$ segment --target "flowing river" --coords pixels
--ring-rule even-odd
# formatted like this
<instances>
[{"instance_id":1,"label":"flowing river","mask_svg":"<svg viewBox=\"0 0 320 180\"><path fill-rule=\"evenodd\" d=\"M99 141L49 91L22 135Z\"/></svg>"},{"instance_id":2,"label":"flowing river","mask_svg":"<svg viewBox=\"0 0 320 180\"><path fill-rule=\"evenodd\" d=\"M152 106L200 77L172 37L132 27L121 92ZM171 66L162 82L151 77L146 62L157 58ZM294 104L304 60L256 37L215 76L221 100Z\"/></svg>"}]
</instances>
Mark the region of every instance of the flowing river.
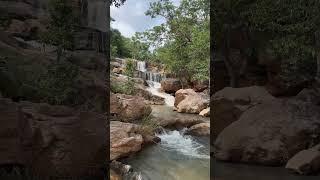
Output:
<instances>
[{"instance_id":1,"label":"flowing river","mask_svg":"<svg viewBox=\"0 0 320 180\"><path fill-rule=\"evenodd\" d=\"M210 180L210 158L209 137L197 137L186 135L184 134L184 130L172 130L164 129L163 132L156 135L162 140L159 144L146 147L140 152L131 157L124 159L125 164L130 164L135 171L141 172L142 179L147 180ZM165 98L165 105L156 105L152 106L154 116L168 117L169 118L173 117L184 118L187 116L192 118L200 115L183 114L173 111L174 97L171 95L160 91L161 86L159 82L163 77L158 73L154 73L146 71L145 63L139 61L137 66L142 75L149 85L148 91L155 95Z\"/></svg>"}]
</instances>

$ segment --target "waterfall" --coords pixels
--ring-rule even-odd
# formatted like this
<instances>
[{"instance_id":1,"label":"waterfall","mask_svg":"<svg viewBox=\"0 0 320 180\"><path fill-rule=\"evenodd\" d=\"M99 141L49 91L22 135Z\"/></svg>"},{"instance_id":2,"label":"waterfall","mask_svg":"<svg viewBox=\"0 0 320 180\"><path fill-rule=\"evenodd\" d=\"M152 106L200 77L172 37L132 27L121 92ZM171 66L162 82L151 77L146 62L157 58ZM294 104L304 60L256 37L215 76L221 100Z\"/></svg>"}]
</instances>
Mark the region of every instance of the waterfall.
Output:
<instances>
[{"instance_id":1,"label":"waterfall","mask_svg":"<svg viewBox=\"0 0 320 180\"><path fill-rule=\"evenodd\" d=\"M138 67L135 69L141 72L146 72L147 71L146 66L146 62L144 61L137 61L137 63L136 67Z\"/></svg>"},{"instance_id":2,"label":"waterfall","mask_svg":"<svg viewBox=\"0 0 320 180\"><path fill-rule=\"evenodd\" d=\"M150 71L147 70L147 65L145 61L136 61L136 69L138 72L138 76L143 79L147 81L151 81L160 83L162 79L166 78L165 77L164 75L158 72L154 72Z\"/></svg>"}]
</instances>

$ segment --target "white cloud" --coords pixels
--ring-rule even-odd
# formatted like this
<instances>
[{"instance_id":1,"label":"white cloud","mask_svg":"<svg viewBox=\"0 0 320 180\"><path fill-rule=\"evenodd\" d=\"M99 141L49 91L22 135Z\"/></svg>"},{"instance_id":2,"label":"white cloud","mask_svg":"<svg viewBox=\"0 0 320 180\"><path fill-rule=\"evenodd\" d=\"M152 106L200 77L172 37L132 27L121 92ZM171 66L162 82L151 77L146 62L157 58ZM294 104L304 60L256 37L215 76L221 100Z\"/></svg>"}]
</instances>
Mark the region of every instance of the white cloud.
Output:
<instances>
[{"instance_id":1,"label":"white cloud","mask_svg":"<svg viewBox=\"0 0 320 180\"><path fill-rule=\"evenodd\" d=\"M114 21L116 22L112 22L111 27L116 28L126 37L131 37L136 32L141 32L151 28L156 25L158 25L164 22L164 20L160 18L157 18L153 19L150 17L145 15L145 12L148 10L150 2L158 1L156 0L127 0L124 5L123 5L118 8L117 8L113 6L111 8L111 17L116 20ZM174 4L177 5L179 4L180 0L173 0Z\"/></svg>"},{"instance_id":2,"label":"white cloud","mask_svg":"<svg viewBox=\"0 0 320 180\"><path fill-rule=\"evenodd\" d=\"M114 22L112 22L111 26L114 28L119 30L123 36L128 37L132 37L135 33L136 32L134 28L131 25L124 22L118 21Z\"/></svg>"}]
</instances>

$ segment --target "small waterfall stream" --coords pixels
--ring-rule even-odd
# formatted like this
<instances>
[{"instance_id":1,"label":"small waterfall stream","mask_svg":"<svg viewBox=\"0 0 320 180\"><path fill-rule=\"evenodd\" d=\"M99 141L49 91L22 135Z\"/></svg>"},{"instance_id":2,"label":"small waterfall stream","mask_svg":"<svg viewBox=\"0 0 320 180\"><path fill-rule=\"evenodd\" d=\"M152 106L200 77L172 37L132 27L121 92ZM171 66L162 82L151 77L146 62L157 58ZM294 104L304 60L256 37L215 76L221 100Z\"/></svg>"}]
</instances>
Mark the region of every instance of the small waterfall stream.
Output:
<instances>
[{"instance_id":1,"label":"small waterfall stream","mask_svg":"<svg viewBox=\"0 0 320 180\"><path fill-rule=\"evenodd\" d=\"M160 83L161 81L161 80L165 79L165 74L159 73L161 72L157 72L149 71L147 68L147 63L144 61L136 61L136 69L138 72L138 76L143 79L147 81L150 81Z\"/></svg>"}]
</instances>

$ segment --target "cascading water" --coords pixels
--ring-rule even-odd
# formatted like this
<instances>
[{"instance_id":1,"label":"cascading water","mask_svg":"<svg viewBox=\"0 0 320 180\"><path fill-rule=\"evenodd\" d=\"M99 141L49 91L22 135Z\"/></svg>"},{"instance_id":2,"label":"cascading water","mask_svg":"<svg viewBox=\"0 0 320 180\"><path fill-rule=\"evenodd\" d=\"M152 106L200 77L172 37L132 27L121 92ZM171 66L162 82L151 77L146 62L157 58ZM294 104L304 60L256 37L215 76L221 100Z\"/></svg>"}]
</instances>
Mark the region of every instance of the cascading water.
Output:
<instances>
[{"instance_id":1,"label":"cascading water","mask_svg":"<svg viewBox=\"0 0 320 180\"><path fill-rule=\"evenodd\" d=\"M158 96L164 98L165 100L166 105L170 106L174 106L174 100L175 100L173 96L169 94L162 92L160 92L161 86L160 81L165 78L165 75L158 72L147 71L146 62L142 61L137 61L136 64L136 70L138 71L139 75L139 77L147 81L149 87L146 89L153 94Z\"/></svg>"},{"instance_id":2,"label":"cascading water","mask_svg":"<svg viewBox=\"0 0 320 180\"><path fill-rule=\"evenodd\" d=\"M161 133L155 135L161 139L161 142L155 145L146 147L140 152L135 155L124 160L126 164L130 164L136 172L141 172L141 176L143 180L164 180L162 179L171 180L195 180L193 179L202 180L210 180L210 164L209 138L198 138L187 135L184 134L184 130L179 131L177 130L172 131L164 129ZM144 79L149 84L147 90L153 94L165 98L165 105L156 105L152 106L152 116L160 116L163 118L193 118L193 115L187 114L183 114L173 111L173 109L175 98L171 95L161 91L161 80L165 78L165 76L159 72L156 72L148 70L146 62L140 61L136 61L136 69L140 78Z\"/></svg>"},{"instance_id":3,"label":"cascading water","mask_svg":"<svg viewBox=\"0 0 320 180\"><path fill-rule=\"evenodd\" d=\"M150 71L147 70L147 65L145 61L137 61L136 64L136 69L138 72L138 76L143 79L147 81L151 81L160 83L162 79L166 78L165 77L164 75L158 72L154 72Z\"/></svg>"},{"instance_id":4,"label":"cascading water","mask_svg":"<svg viewBox=\"0 0 320 180\"><path fill-rule=\"evenodd\" d=\"M147 89L147 91L151 92L154 95L156 95L165 99L165 104L169 106L172 106L173 108L174 104L175 98L171 95L160 91L161 87L161 84L157 82L153 81L147 81L147 82L149 86Z\"/></svg>"},{"instance_id":5,"label":"cascading water","mask_svg":"<svg viewBox=\"0 0 320 180\"><path fill-rule=\"evenodd\" d=\"M180 131L174 130L175 131L171 131L167 132L165 131L162 133L157 135L161 140L161 146L169 151L175 151L185 156L187 156L202 159L209 159L210 157L205 151L205 147L201 144L196 141L190 136L184 135L184 130Z\"/></svg>"}]
</instances>

